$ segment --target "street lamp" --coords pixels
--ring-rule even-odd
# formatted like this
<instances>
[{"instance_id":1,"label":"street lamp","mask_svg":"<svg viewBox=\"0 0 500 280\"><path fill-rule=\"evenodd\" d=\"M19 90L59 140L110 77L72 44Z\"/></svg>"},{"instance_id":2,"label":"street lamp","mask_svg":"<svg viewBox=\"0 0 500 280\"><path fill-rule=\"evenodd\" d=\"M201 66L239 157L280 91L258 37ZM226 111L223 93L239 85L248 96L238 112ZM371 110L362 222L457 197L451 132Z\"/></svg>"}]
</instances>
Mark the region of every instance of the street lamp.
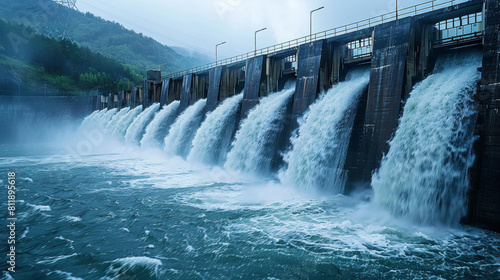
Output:
<instances>
[{"instance_id":1,"label":"street lamp","mask_svg":"<svg viewBox=\"0 0 500 280\"><path fill-rule=\"evenodd\" d=\"M215 49L215 57L216 67L217 65L217 60L218 62L217 57L217 47L220 45L222 45L226 43L226 41L222 42L218 44L216 44Z\"/></svg>"},{"instance_id":2,"label":"street lamp","mask_svg":"<svg viewBox=\"0 0 500 280\"><path fill-rule=\"evenodd\" d=\"M257 45L256 44L257 33L263 31L267 29L268 28L262 28L262 29L255 31L255 37L254 41L255 47L255 51L254 56L256 56Z\"/></svg>"},{"instance_id":3,"label":"street lamp","mask_svg":"<svg viewBox=\"0 0 500 280\"><path fill-rule=\"evenodd\" d=\"M398 20L398 0L396 0L396 20Z\"/></svg>"},{"instance_id":4,"label":"street lamp","mask_svg":"<svg viewBox=\"0 0 500 280\"><path fill-rule=\"evenodd\" d=\"M321 7L320 7L311 11L310 14L310 38L312 35L312 16L313 12L320 10L324 8L324 6L323 6Z\"/></svg>"}]
</instances>

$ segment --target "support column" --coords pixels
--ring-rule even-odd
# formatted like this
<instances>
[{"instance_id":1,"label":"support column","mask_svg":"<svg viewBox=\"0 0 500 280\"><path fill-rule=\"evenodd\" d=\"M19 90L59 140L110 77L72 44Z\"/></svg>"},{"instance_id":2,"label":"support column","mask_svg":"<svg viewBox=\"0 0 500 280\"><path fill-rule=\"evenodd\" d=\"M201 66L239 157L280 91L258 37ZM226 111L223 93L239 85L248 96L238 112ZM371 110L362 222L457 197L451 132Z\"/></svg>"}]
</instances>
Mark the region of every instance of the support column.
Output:
<instances>
[{"instance_id":1,"label":"support column","mask_svg":"<svg viewBox=\"0 0 500 280\"><path fill-rule=\"evenodd\" d=\"M193 74L188 74L183 77L183 78L181 94L180 98L179 113L180 113L186 109L190 105L190 97L191 93L192 85Z\"/></svg>"},{"instance_id":2,"label":"support column","mask_svg":"<svg viewBox=\"0 0 500 280\"><path fill-rule=\"evenodd\" d=\"M220 94L220 87L221 83L222 71L223 66L218 66L216 67L211 69L209 75L209 86L207 95L206 112L210 112L216 108L220 99L219 92Z\"/></svg>"},{"instance_id":3,"label":"support column","mask_svg":"<svg viewBox=\"0 0 500 280\"><path fill-rule=\"evenodd\" d=\"M118 102L117 106L118 110L121 110L124 96L124 92L123 90L119 92L118 97Z\"/></svg>"},{"instance_id":4,"label":"support column","mask_svg":"<svg viewBox=\"0 0 500 280\"><path fill-rule=\"evenodd\" d=\"M247 116L249 110L251 109L259 103L260 91L260 85L264 75L263 71L265 62L266 56L261 56L248 59L246 65L245 82L244 93L241 112L242 120Z\"/></svg>"},{"instance_id":5,"label":"support column","mask_svg":"<svg viewBox=\"0 0 500 280\"><path fill-rule=\"evenodd\" d=\"M293 130L298 127L297 118L301 116L316 99L319 89L318 83L321 65L323 60L322 55L323 51L326 51L326 40L321 40L301 45L298 51L298 62L297 79L293 103L291 119L291 125L290 129Z\"/></svg>"},{"instance_id":6,"label":"support column","mask_svg":"<svg viewBox=\"0 0 500 280\"><path fill-rule=\"evenodd\" d=\"M477 225L491 229L500 232L500 205L499 201L500 197L500 3L496 0L486 0L485 15L485 32L483 54L482 74L479 97L481 110L480 111L479 120L483 122L480 131L478 158L479 178L478 183L471 191L472 194L470 204L473 220Z\"/></svg>"},{"instance_id":7,"label":"support column","mask_svg":"<svg viewBox=\"0 0 500 280\"><path fill-rule=\"evenodd\" d=\"M143 93L142 100L143 110L149 106L150 90L150 82L149 80L145 80L143 83Z\"/></svg>"},{"instance_id":8,"label":"support column","mask_svg":"<svg viewBox=\"0 0 500 280\"><path fill-rule=\"evenodd\" d=\"M112 93L109 93L108 96L108 105L107 103L108 107L107 105L108 110L113 108L113 104L112 106L113 101L113 97L114 97Z\"/></svg>"},{"instance_id":9,"label":"support column","mask_svg":"<svg viewBox=\"0 0 500 280\"><path fill-rule=\"evenodd\" d=\"M407 55L411 29L413 25L413 18L405 18L400 20L387 23L376 26L374 30L373 54L371 68L366 112L363 133L359 156L360 160L361 171L355 181L368 182L371 180L371 175L374 169L378 168L383 155L388 152L389 147L388 142L397 128L402 106L401 103L404 92L404 83L406 79L406 71Z\"/></svg>"},{"instance_id":10,"label":"support column","mask_svg":"<svg viewBox=\"0 0 500 280\"><path fill-rule=\"evenodd\" d=\"M166 78L168 79L163 80L162 85L162 86L160 97L160 106L167 104L167 99L170 83L170 79Z\"/></svg>"},{"instance_id":11,"label":"support column","mask_svg":"<svg viewBox=\"0 0 500 280\"><path fill-rule=\"evenodd\" d=\"M134 108L136 105L136 101L138 92L138 88L137 87L133 87L131 90L130 97L130 105L129 103L130 108Z\"/></svg>"}]
</instances>

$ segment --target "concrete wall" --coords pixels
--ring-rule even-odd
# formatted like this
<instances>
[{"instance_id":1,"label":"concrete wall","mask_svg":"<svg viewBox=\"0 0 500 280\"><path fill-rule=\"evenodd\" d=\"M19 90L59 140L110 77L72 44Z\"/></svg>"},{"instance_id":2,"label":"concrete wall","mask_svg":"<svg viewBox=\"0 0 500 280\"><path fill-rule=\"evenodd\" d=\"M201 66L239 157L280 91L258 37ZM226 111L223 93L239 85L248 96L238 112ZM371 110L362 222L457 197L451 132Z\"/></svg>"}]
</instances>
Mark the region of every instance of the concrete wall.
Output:
<instances>
[{"instance_id":1,"label":"concrete wall","mask_svg":"<svg viewBox=\"0 0 500 280\"><path fill-rule=\"evenodd\" d=\"M315 100L319 91L318 86L320 67L322 63L322 54L326 47L326 39L317 41L299 46L297 62L298 62L297 77L295 92L294 96L290 127L292 130L298 127L297 118L302 115Z\"/></svg>"},{"instance_id":2,"label":"concrete wall","mask_svg":"<svg viewBox=\"0 0 500 280\"><path fill-rule=\"evenodd\" d=\"M245 72L244 70L246 63L238 63L233 65L223 66L222 70L221 83L219 93L219 101L222 101L227 98L236 94L241 93L244 88L245 80Z\"/></svg>"},{"instance_id":3,"label":"concrete wall","mask_svg":"<svg viewBox=\"0 0 500 280\"><path fill-rule=\"evenodd\" d=\"M0 96L0 131L2 131L2 136L0 139L0 143L24 142L49 141L57 136L51 134L54 129L62 128L66 125L78 125L84 117L90 114L97 103L97 97L88 96L84 97L80 96Z\"/></svg>"},{"instance_id":4,"label":"concrete wall","mask_svg":"<svg viewBox=\"0 0 500 280\"><path fill-rule=\"evenodd\" d=\"M166 104L167 104L167 99L169 92L170 83L171 79L167 79L163 80L161 92L160 101L160 105L162 106Z\"/></svg>"},{"instance_id":5,"label":"concrete wall","mask_svg":"<svg viewBox=\"0 0 500 280\"><path fill-rule=\"evenodd\" d=\"M372 171L378 167L384 153L388 152L388 142L398 126L398 122L400 114L402 108L401 103L406 76L405 73L407 58L408 45L411 27L414 23L412 18L406 18L401 20L387 23L376 26L374 32L373 52L368 94L364 125L364 129L359 152L360 165L361 169L358 175L351 173L349 181L358 181L365 182L370 181ZM352 178L354 174L358 178Z\"/></svg>"},{"instance_id":6,"label":"concrete wall","mask_svg":"<svg viewBox=\"0 0 500 280\"><path fill-rule=\"evenodd\" d=\"M500 232L500 3L496 0L486 0L485 29L482 72L479 97L480 103L480 112L478 126L480 138L477 146L478 152L477 164L479 178L476 179L475 185L471 192L470 210L471 222L480 226L492 229Z\"/></svg>"},{"instance_id":7,"label":"concrete wall","mask_svg":"<svg viewBox=\"0 0 500 280\"><path fill-rule=\"evenodd\" d=\"M182 89L180 97L179 113L184 111L191 103L190 99L191 93L192 84L193 74L188 74L183 77L182 85Z\"/></svg>"},{"instance_id":8,"label":"concrete wall","mask_svg":"<svg viewBox=\"0 0 500 280\"><path fill-rule=\"evenodd\" d=\"M347 193L359 184L369 187L372 173L380 164L383 154L387 153L389 148L388 142L396 131L404 102L416 82L425 77L432 70L437 51L433 51L434 24L440 21L478 12L482 9L482 0L469 1L413 17L409 17L335 37L298 46L297 59L298 66L296 88L293 102L287 110L288 114L287 132L280 136L280 143L284 144L289 140L288 133L298 127L297 118L301 116L316 99L319 92L344 79L347 69L362 62L345 62L342 52L348 42L373 36L373 43L369 87L363 94L358 105L344 170L348 171ZM473 187L470 193L469 221L478 225L500 231L500 126L500 5L498 0L485 0L486 6L482 77L479 95L480 110L477 133L481 137L476 144L477 158L473 176ZM246 60L244 95L241 110L241 117L245 118L249 110L255 106L264 94L281 89L279 83L281 67L278 55L274 53ZM211 68L207 105L209 111L214 109L219 101L229 97L243 78L238 77L238 68L228 71L230 66ZM181 111L190 104L189 95L192 83L192 75L185 75L181 97ZM272 160L277 167L281 161L277 158ZM448 49L439 49L445 53Z\"/></svg>"},{"instance_id":9,"label":"concrete wall","mask_svg":"<svg viewBox=\"0 0 500 280\"><path fill-rule=\"evenodd\" d=\"M210 71L209 76L209 87L207 95L206 112L210 112L216 108L220 99L220 90L223 66L219 66L214 68L213 67Z\"/></svg>"},{"instance_id":10,"label":"concrete wall","mask_svg":"<svg viewBox=\"0 0 500 280\"><path fill-rule=\"evenodd\" d=\"M175 100L181 100L182 86L183 79L171 79L169 85L168 93L167 98L167 104L169 104Z\"/></svg>"},{"instance_id":11,"label":"concrete wall","mask_svg":"<svg viewBox=\"0 0 500 280\"><path fill-rule=\"evenodd\" d=\"M263 79L266 56L259 56L247 60L245 76L245 82L244 93L241 112L242 116L242 119L246 117L249 110L259 103L260 91L260 86Z\"/></svg>"}]
</instances>

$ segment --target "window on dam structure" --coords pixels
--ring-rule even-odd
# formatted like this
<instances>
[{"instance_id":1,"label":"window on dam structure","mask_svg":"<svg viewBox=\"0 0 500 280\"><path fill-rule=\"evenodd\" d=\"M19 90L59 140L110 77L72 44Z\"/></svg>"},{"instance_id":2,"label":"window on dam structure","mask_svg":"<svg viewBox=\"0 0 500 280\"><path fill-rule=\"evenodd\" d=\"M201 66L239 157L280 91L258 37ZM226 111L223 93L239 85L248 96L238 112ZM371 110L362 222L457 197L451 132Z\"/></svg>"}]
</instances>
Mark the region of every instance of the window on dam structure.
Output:
<instances>
[{"instance_id":1,"label":"window on dam structure","mask_svg":"<svg viewBox=\"0 0 500 280\"><path fill-rule=\"evenodd\" d=\"M436 46L441 46L464 43L469 43L481 39L483 32L483 17L482 12L478 12L480 13L475 13L442 21L436 24L437 32L436 40L434 44Z\"/></svg>"},{"instance_id":2,"label":"window on dam structure","mask_svg":"<svg viewBox=\"0 0 500 280\"><path fill-rule=\"evenodd\" d=\"M372 53L372 41L373 43L372 37L368 37L363 39L352 41L348 43L347 44L346 52L344 56L346 61L351 60L359 60L371 57Z\"/></svg>"},{"instance_id":3,"label":"window on dam structure","mask_svg":"<svg viewBox=\"0 0 500 280\"><path fill-rule=\"evenodd\" d=\"M295 73L297 65L296 60L296 55L292 55L287 57L282 60L283 66L283 74Z\"/></svg>"}]
</instances>

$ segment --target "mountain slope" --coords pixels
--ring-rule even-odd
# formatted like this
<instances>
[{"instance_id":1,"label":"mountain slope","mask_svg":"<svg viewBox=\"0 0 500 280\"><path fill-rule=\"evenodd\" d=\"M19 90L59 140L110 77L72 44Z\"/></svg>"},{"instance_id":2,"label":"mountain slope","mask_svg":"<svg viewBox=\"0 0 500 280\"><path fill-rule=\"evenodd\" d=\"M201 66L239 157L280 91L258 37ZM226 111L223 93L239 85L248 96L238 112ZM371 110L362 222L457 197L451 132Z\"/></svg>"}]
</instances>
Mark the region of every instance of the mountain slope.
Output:
<instances>
[{"instance_id":1,"label":"mountain slope","mask_svg":"<svg viewBox=\"0 0 500 280\"><path fill-rule=\"evenodd\" d=\"M116 91L127 88L132 85L141 83L142 75L136 73L128 67L107 56L93 52L85 47L81 47L68 40L58 40L38 34L32 29L24 25L13 22L8 22L0 17L0 95L7 95L18 94L27 95L31 94L38 95L47 93L54 94L87 94L89 90L98 89L102 91Z\"/></svg>"},{"instance_id":2,"label":"mountain slope","mask_svg":"<svg viewBox=\"0 0 500 280\"><path fill-rule=\"evenodd\" d=\"M39 33L54 37L63 34L65 38L69 38L79 45L113 58L120 62L131 66L134 70L143 72L148 68L152 68L164 63L161 70L165 72L173 72L185 69L186 58L176 52L172 48L165 46L151 38L127 29L118 23L108 21L89 13L82 13L57 4L49 0L17 0L15 1L4 1L0 7L0 16L10 21L16 21L32 27Z\"/></svg>"}]
</instances>

